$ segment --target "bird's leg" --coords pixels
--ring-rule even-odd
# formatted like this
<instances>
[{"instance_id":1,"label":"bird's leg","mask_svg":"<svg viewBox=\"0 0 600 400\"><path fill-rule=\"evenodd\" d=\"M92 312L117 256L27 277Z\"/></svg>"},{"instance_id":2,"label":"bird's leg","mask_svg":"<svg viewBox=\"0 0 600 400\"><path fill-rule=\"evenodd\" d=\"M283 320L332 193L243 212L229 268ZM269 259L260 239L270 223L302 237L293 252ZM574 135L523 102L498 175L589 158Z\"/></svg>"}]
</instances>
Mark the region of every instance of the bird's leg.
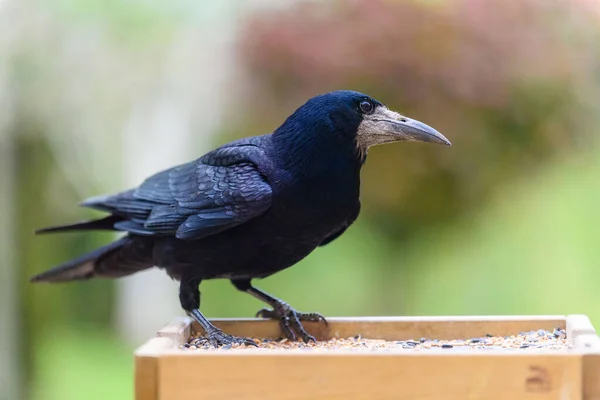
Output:
<instances>
[{"instance_id":1,"label":"bird's leg","mask_svg":"<svg viewBox=\"0 0 600 400\"><path fill-rule=\"evenodd\" d=\"M232 280L233 285L239 290L248 293L271 306L274 309L262 309L255 316L266 318L275 319L279 321L281 328L286 337L291 340L296 340L296 335L294 331L301 336L304 342L312 341L316 341L314 337L306 332L301 321L327 322L323 316L317 313L302 313L295 310L287 303L281 300L276 298L261 290L252 286L250 280Z\"/></svg>"},{"instance_id":2,"label":"bird's leg","mask_svg":"<svg viewBox=\"0 0 600 400\"><path fill-rule=\"evenodd\" d=\"M196 278L188 279L182 278L180 284L180 289L179 294L181 306L191 318L198 322L204 331L209 341L213 346L218 347L222 345L241 344L256 346L256 343L250 339L237 337L226 334L221 330L213 325L199 310L200 302L200 295L198 287L201 280Z\"/></svg>"}]
</instances>

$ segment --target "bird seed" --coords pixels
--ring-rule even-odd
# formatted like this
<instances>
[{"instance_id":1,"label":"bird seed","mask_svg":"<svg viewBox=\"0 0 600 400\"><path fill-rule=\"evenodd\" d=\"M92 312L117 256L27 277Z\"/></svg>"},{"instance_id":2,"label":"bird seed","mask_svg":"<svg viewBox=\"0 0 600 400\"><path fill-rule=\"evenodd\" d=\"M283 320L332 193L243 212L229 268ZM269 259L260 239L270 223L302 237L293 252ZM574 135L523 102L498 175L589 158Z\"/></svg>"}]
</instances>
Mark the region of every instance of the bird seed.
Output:
<instances>
[{"instance_id":1,"label":"bird seed","mask_svg":"<svg viewBox=\"0 0 600 400\"><path fill-rule=\"evenodd\" d=\"M557 328L552 331L538 330L527 332L522 332L517 335L503 336L495 336L490 334L480 337L465 339L443 340L422 338L418 339L388 341L384 340L363 338L362 334L347 338L334 338L329 340L305 343L300 341L291 341L287 339L252 339L257 346L247 346L243 344L230 344L217 348L213 347L206 337L194 336L186 343L179 348L185 351L204 351L217 352L224 351L267 352L277 350L285 350L305 352L315 351L320 352L342 351L353 350L357 351L406 352L425 352L438 351L446 353L454 351L528 351L566 351L570 348L564 329Z\"/></svg>"}]
</instances>

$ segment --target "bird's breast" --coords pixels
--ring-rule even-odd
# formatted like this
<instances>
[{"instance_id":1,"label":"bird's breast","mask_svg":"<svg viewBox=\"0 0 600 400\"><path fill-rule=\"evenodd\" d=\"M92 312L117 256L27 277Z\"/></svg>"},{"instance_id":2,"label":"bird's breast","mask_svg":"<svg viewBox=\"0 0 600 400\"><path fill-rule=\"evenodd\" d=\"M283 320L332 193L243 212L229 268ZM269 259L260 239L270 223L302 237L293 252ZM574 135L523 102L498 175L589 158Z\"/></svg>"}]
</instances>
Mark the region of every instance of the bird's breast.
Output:
<instances>
[{"instance_id":1,"label":"bird's breast","mask_svg":"<svg viewBox=\"0 0 600 400\"><path fill-rule=\"evenodd\" d=\"M321 235L327 235L338 228L344 225L350 216L354 215L359 204L359 180L353 180L316 180L281 188L274 193L272 207L272 214L283 225L297 231L304 231L315 236L315 240L319 240Z\"/></svg>"}]
</instances>

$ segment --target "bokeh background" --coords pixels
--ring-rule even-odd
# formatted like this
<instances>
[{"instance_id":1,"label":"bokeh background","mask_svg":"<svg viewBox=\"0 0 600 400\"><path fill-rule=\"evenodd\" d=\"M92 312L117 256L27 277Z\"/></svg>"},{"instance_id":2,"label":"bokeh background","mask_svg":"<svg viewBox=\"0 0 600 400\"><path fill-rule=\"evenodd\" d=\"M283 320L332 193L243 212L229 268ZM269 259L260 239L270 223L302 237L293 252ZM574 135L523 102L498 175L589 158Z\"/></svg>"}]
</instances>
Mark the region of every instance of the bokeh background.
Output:
<instances>
[{"instance_id":1,"label":"bokeh background","mask_svg":"<svg viewBox=\"0 0 600 400\"><path fill-rule=\"evenodd\" d=\"M293 267L257 284L304 311L318 311L330 316L377 315L551 314L585 313L600 325L600 26L600 3L596 0L525 0L509 2L478 0L219 1L83 0L0 0L0 399L132 399L132 351L173 316L182 314L177 301L177 285L159 271L145 272L117 282L99 281L60 285L30 285L29 276L111 240L110 234L66 234L33 238L33 229L98 215L75 206L84 198L129 188L156 171L194 158L231 139L272 131L307 98L334 89L352 89L366 92L405 114L436 127L452 141L453 147L405 143L372 149L363 173L361 218L345 235ZM203 310L209 317L250 317L262 304L235 290L226 280L202 283Z\"/></svg>"}]
</instances>

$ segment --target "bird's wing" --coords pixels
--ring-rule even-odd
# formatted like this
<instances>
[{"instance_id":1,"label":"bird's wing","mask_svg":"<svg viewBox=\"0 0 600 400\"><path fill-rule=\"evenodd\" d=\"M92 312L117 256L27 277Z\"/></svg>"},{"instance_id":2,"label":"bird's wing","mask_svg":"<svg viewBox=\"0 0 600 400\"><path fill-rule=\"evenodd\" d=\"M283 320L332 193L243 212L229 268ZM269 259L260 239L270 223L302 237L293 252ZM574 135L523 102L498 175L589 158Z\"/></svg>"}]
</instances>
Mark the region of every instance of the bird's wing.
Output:
<instances>
[{"instance_id":1,"label":"bird's wing","mask_svg":"<svg viewBox=\"0 0 600 400\"><path fill-rule=\"evenodd\" d=\"M136 189L111 196L90 199L82 205L103 210L124 217L124 220L116 223L114 228L141 235L174 235L180 239L198 239L239 225L264 213L271 205L271 187L257 167L257 162L266 157L260 147L250 144L218 148L197 160L159 173L147 179Z\"/></svg>"}]
</instances>

